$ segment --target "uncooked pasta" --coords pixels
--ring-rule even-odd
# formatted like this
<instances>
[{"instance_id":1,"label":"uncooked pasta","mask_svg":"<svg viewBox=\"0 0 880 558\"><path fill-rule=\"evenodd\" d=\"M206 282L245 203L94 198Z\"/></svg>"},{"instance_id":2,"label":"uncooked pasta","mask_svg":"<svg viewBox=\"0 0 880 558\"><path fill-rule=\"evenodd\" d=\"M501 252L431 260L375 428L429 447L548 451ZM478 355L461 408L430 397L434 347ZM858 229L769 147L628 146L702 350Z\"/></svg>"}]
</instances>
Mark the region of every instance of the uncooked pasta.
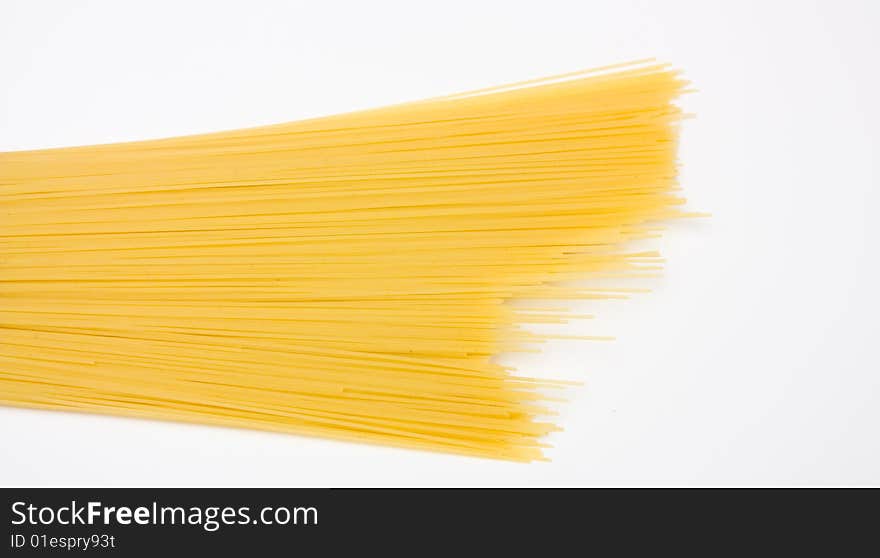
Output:
<instances>
[{"instance_id":1,"label":"uncooked pasta","mask_svg":"<svg viewBox=\"0 0 880 558\"><path fill-rule=\"evenodd\" d=\"M544 436L555 428L548 399L563 382L526 378L498 362L499 355L529 349L546 337L528 324L567 321L566 300L621 296L608 282L658 268L659 256L631 242L656 235L663 221L683 215L676 185L676 141L680 110L673 102L686 85L675 70L650 60L376 109L257 128L128 143L0 153L0 404L253 428L521 461L543 459Z\"/></svg>"}]
</instances>

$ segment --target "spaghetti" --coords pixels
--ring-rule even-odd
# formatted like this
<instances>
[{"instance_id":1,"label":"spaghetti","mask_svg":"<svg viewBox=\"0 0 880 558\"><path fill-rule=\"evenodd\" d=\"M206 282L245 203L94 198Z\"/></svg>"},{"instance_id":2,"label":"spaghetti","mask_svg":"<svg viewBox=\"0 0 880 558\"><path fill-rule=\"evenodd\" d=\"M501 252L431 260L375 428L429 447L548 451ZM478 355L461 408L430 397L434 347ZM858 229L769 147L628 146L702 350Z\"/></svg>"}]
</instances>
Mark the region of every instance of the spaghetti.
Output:
<instances>
[{"instance_id":1,"label":"spaghetti","mask_svg":"<svg viewBox=\"0 0 880 558\"><path fill-rule=\"evenodd\" d=\"M0 153L0 404L82 411L246 427L524 461L542 458L543 436L551 430L544 388L560 384L521 377L495 361L501 352L522 350L543 338L523 326L531 322L560 322L568 318L564 309L512 305L524 299L606 298L622 292L572 285L570 281L599 276L629 276L657 266L657 254L627 249L629 241L655 235L658 221L679 216L675 156L679 109L672 103L685 84L667 65L644 62L359 112L271 126L184 137L106 145Z\"/></svg>"}]
</instances>

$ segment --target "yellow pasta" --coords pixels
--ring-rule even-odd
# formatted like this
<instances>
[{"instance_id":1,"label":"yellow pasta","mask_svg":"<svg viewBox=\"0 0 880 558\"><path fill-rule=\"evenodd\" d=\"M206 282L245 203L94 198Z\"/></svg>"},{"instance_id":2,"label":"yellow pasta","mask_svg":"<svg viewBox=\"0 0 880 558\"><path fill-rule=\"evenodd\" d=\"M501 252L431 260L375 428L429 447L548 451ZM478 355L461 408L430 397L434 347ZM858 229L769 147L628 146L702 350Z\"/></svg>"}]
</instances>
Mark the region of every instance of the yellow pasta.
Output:
<instances>
[{"instance_id":1,"label":"yellow pasta","mask_svg":"<svg viewBox=\"0 0 880 558\"><path fill-rule=\"evenodd\" d=\"M632 249L629 241L657 235L659 221L682 215L676 183L675 148L680 111L673 103L686 83L665 64L641 62L371 110L252 129L120 144L0 153L0 404L246 427L522 461L542 459L543 436L557 427L548 421L547 389L563 383L525 378L496 362L499 353L526 350L544 338L525 325L566 321L566 299L624 296L627 291L593 287L584 278L633 276L658 267L658 254Z\"/></svg>"}]
</instances>

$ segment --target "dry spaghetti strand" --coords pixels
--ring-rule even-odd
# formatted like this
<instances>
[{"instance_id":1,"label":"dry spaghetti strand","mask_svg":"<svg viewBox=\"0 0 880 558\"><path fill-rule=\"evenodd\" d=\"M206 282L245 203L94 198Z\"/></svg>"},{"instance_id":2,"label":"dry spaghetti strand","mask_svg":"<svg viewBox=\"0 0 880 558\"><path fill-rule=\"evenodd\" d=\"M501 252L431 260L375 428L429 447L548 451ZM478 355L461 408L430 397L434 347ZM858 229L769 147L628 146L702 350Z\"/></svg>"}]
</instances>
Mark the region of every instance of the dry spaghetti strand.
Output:
<instances>
[{"instance_id":1,"label":"dry spaghetti strand","mask_svg":"<svg viewBox=\"0 0 880 558\"><path fill-rule=\"evenodd\" d=\"M494 361L501 352L523 350L542 338L522 325L566 321L565 307L521 308L510 305L519 299L617 298L622 290L566 287L574 278L636 276L656 267L658 255L627 249L627 242L656 235L658 221L679 216L675 156L679 109L672 103L686 83L666 65L642 62L366 111L259 128L159 140L0 154L0 404L248 427L522 461L542 459L542 437L552 430L544 389L561 384L520 378Z\"/></svg>"}]
</instances>

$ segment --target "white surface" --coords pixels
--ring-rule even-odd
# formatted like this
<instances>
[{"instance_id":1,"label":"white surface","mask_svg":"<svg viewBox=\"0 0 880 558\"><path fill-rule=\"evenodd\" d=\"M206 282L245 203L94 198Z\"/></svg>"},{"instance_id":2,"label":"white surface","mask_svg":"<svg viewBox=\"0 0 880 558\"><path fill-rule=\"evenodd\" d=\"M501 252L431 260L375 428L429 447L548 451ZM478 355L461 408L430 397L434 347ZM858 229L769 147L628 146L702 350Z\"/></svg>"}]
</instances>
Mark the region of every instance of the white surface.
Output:
<instances>
[{"instance_id":1,"label":"white surface","mask_svg":"<svg viewBox=\"0 0 880 558\"><path fill-rule=\"evenodd\" d=\"M0 484L271 485L329 485L880 484L880 360L878 356L878 148L880 144L878 2L552 2L177 2L1 1L0 6L0 151L156 137L276 122L417 98L651 56L677 64L700 89L682 102L697 118L686 123L682 145L682 185L693 209L713 213L712 219L675 224L659 246L670 261L664 278L649 284L656 291L625 301L585 305L600 318L569 329L619 336L614 343L559 341L541 355L518 359L524 372L586 380L563 411L565 432L554 437L553 463L523 465L254 432L61 413L0 409Z\"/></svg>"}]
</instances>

